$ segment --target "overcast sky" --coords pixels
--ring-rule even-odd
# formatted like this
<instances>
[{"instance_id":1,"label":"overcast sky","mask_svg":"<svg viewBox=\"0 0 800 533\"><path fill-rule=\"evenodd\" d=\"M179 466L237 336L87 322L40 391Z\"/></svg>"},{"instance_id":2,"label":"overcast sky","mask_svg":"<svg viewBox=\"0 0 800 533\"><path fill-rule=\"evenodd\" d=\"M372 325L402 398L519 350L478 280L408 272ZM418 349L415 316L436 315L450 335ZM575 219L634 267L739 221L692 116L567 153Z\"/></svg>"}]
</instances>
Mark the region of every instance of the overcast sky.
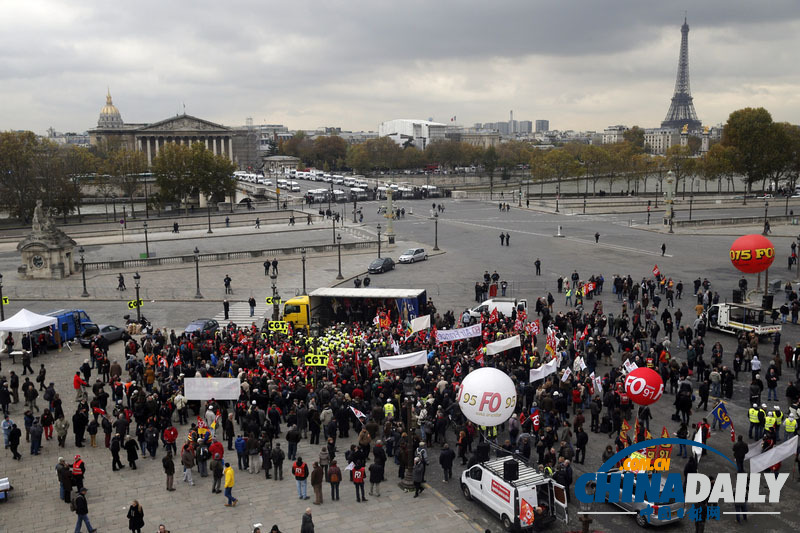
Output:
<instances>
[{"instance_id":1,"label":"overcast sky","mask_svg":"<svg viewBox=\"0 0 800 533\"><path fill-rule=\"evenodd\" d=\"M221 0L115 2L36 0L0 0L0 129L82 131L95 126L108 86L125 123L157 122L181 111L229 126L242 125L249 116L256 123L281 123L292 129L338 126L348 130L377 130L379 122L395 118L429 118L446 123L455 115L459 124L507 120L511 109L518 120L549 119L553 129L599 130L614 123L656 128L665 117L674 88L684 9L688 9L691 89L699 119L709 126L725 121L731 111L747 106L765 106L776 120L800 123L800 78L797 56L800 45L800 4L796 0L673 2L605 0L535 0L497 1L405 0L251 1Z\"/></svg>"}]
</instances>

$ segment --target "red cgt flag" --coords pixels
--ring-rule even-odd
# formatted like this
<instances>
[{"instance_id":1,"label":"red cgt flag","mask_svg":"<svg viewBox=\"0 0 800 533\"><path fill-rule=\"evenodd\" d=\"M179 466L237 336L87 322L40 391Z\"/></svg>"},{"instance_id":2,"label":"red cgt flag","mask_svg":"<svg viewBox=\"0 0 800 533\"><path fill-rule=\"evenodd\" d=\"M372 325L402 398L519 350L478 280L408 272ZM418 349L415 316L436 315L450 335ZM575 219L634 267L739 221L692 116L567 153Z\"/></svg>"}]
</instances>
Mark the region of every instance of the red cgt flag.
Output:
<instances>
[{"instance_id":1,"label":"red cgt flag","mask_svg":"<svg viewBox=\"0 0 800 533\"><path fill-rule=\"evenodd\" d=\"M657 265L658 264L656 264L653 269L652 272L655 277L661 276L660 275L660 271Z\"/></svg>"},{"instance_id":2,"label":"red cgt flag","mask_svg":"<svg viewBox=\"0 0 800 533\"><path fill-rule=\"evenodd\" d=\"M521 498L519 519L522 526L526 527L534 523L534 511L532 506L523 498Z\"/></svg>"}]
</instances>

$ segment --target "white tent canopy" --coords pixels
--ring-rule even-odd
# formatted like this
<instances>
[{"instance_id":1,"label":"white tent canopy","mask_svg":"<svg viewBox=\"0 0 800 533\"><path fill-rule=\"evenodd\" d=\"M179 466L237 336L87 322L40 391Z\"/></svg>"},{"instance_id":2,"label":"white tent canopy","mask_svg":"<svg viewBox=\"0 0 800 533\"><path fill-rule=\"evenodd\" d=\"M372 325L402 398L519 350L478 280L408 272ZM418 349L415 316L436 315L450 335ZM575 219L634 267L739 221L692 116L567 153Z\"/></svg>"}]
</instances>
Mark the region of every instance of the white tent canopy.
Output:
<instances>
[{"instance_id":1,"label":"white tent canopy","mask_svg":"<svg viewBox=\"0 0 800 533\"><path fill-rule=\"evenodd\" d=\"M27 310L23 309L5 321L0 322L0 331L11 332L28 332L35 331L53 325L57 324L57 319L50 316L40 315Z\"/></svg>"}]
</instances>

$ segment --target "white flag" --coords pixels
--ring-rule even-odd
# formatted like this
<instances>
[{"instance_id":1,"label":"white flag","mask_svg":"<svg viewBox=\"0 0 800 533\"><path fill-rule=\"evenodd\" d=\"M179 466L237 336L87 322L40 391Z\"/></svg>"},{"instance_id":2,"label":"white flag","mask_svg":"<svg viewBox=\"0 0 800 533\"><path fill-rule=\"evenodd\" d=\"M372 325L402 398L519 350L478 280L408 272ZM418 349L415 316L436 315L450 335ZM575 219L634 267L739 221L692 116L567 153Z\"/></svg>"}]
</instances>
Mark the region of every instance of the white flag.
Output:
<instances>
[{"instance_id":1,"label":"white flag","mask_svg":"<svg viewBox=\"0 0 800 533\"><path fill-rule=\"evenodd\" d=\"M425 316L412 319L410 324L412 332L413 333L427 329L431 327L431 318L429 314Z\"/></svg>"},{"instance_id":2,"label":"white flag","mask_svg":"<svg viewBox=\"0 0 800 533\"><path fill-rule=\"evenodd\" d=\"M566 382L569 378L572 372L568 367L565 369L561 379L562 382Z\"/></svg>"},{"instance_id":3,"label":"white flag","mask_svg":"<svg viewBox=\"0 0 800 533\"><path fill-rule=\"evenodd\" d=\"M761 439L756 442L748 445L748 451L743 460L748 460L756 456L761 454L762 452L763 439Z\"/></svg>"},{"instance_id":4,"label":"white flag","mask_svg":"<svg viewBox=\"0 0 800 533\"><path fill-rule=\"evenodd\" d=\"M702 437L704 428L701 426L698 430L693 439L695 442L702 443L703 441ZM703 448L699 447L692 446L692 451L695 456L697 456L697 461L699 462L701 454L702 454Z\"/></svg>"}]
</instances>

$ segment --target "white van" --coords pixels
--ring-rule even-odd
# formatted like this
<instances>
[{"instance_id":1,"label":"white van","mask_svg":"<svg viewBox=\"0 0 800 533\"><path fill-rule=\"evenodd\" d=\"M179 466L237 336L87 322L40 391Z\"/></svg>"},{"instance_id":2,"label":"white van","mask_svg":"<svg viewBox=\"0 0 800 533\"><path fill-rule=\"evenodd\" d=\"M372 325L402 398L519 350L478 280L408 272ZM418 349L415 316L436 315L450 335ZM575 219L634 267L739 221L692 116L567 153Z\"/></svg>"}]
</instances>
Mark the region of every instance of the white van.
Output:
<instances>
[{"instance_id":1,"label":"white van","mask_svg":"<svg viewBox=\"0 0 800 533\"><path fill-rule=\"evenodd\" d=\"M291 192L300 192L301 189L299 183L295 181L291 181L288 183L288 187Z\"/></svg>"},{"instance_id":2,"label":"white van","mask_svg":"<svg viewBox=\"0 0 800 533\"><path fill-rule=\"evenodd\" d=\"M467 500L475 500L481 503L500 518L506 531L528 531L533 529L533 518L530 523L522 524L520 518L523 501L533 509L540 508L542 513L534 515L537 527L558 520L568 524L567 497L565 487L538 472L521 460L513 457L505 457L476 464L461 474L461 492ZM517 475L504 475L518 469ZM508 462L512 463L510 469L504 465Z\"/></svg>"},{"instance_id":3,"label":"white van","mask_svg":"<svg viewBox=\"0 0 800 533\"><path fill-rule=\"evenodd\" d=\"M495 309L506 317L510 317L516 306L517 311L523 310L527 312L527 299L517 299L511 298L499 297L497 298L487 300L470 310L470 314L472 317L479 318L483 312L492 313Z\"/></svg>"}]
</instances>

